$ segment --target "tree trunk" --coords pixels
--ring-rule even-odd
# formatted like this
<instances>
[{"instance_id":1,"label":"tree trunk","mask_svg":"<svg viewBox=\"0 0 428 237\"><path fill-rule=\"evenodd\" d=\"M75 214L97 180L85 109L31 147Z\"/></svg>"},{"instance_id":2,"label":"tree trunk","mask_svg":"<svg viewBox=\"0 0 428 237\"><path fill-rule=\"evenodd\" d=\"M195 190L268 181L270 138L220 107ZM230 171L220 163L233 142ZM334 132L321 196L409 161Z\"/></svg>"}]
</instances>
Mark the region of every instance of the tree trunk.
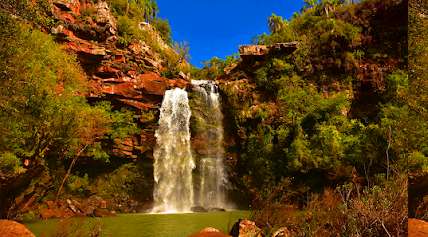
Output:
<instances>
[{"instance_id":1,"label":"tree trunk","mask_svg":"<svg viewBox=\"0 0 428 237\"><path fill-rule=\"evenodd\" d=\"M56 200L58 200L64 185L69 176L70 176L72 169L77 161L82 152L86 149L88 145L85 145L76 155L73 159L68 169L66 174L63 179L59 188L56 196Z\"/></svg>"},{"instance_id":2,"label":"tree trunk","mask_svg":"<svg viewBox=\"0 0 428 237\"><path fill-rule=\"evenodd\" d=\"M390 168L390 161L389 152L391 145L391 143L392 131L390 126L388 132L387 137L388 143L386 151L387 165L387 169L386 176L387 180L389 180Z\"/></svg>"},{"instance_id":3,"label":"tree trunk","mask_svg":"<svg viewBox=\"0 0 428 237\"><path fill-rule=\"evenodd\" d=\"M15 177L8 179L1 179L0 186L0 218L7 218L5 219L13 218L15 213L11 210L14 205L15 199L18 195L20 195L22 191L26 189L33 179L40 176L45 168L44 166L40 165L34 165L29 168L26 172Z\"/></svg>"}]
</instances>

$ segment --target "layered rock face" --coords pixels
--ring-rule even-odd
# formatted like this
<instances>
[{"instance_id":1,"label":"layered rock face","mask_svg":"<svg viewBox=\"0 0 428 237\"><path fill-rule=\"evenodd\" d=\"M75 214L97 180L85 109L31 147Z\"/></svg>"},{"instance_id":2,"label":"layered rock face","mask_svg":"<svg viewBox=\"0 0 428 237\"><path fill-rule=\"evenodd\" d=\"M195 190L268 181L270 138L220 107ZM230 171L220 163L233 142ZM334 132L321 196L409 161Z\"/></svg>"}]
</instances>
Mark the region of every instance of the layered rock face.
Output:
<instances>
[{"instance_id":1,"label":"layered rock face","mask_svg":"<svg viewBox=\"0 0 428 237\"><path fill-rule=\"evenodd\" d=\"M151 111L157 116L160 105L164 94L167 89L176 87L185 88L189 83L185 78L178 78L173 80L162 77L160 73L164 70L164 63L159 54L146 43L142 41L130 43L127 48L121 49L117 47L118 33L117 23L107 3L103 1L94 2L86 0L54 0L52 6L52 12L55 19L59 21L56 27L51 29L51 34L55 36L58 42L64 45L65 49L76 54L90 81L91 89L87 95L89 101L94 102L106 100L111 102L114 109L126 108L134 111L141 116L139 120L142 131L140 136L132 137L122 140L116 140L112 150L114 155L125 158L136 158L141 154L145 153L150 157L155 144L154 132L157 119L147 121L143 115ZM150 27L143 27L140 29L149 31L153 34L158 34ZM161 46L166 50L173 50L164 42ZM91 12L91 14L82 14L86 12Z\"/></svg>"}]
</instances>

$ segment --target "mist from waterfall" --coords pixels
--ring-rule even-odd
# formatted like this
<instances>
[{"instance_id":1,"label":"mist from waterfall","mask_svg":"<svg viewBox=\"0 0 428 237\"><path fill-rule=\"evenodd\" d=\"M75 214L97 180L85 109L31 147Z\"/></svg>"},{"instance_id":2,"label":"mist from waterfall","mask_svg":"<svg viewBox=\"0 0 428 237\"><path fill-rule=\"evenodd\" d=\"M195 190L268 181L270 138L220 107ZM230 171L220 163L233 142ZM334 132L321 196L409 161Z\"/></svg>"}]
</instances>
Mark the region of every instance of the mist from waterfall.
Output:
<instances>
[{"instance_id":1,"label":"mist from waterfall","mask_svg":"<svg viewBox=\"0 0 428 237\"><path fill-rule=\"evenodd\" d=\"M223 127L223 115L221 109L220 97L217 85L211 81L201 80L192 80L193 89L197 94L194 99L197 104L196 108L192 108L197 125L196 134L196 139L200 141L201 145L202 154L199 154L199 158L197 164L198 180L196 178L198 190L196 194L196 204L207 209L212 208L226 208L226 198L225 190L227 179L223 161L225 153L223 143L224 134Z\"/></svg>"},{"instance_id":2,"label":"mist from waterfall","mask_svg":"<svg viewBox=\"0 0 428 237\"><path fill-rule=\"evenodd\" d=\"M194 191L192 175L192 170L196 167L195 162L192 156L190 139L191 137L189 127L190 123L191 111L189 106L188 95L186 91L182 89L177 88L166 91L160 112L159 127L155 133L157 144L154 153L154 178L155 182L154 193L154 207L152 212L164 213L189 212L194 204Z\"/></svg>"}]
</instances>

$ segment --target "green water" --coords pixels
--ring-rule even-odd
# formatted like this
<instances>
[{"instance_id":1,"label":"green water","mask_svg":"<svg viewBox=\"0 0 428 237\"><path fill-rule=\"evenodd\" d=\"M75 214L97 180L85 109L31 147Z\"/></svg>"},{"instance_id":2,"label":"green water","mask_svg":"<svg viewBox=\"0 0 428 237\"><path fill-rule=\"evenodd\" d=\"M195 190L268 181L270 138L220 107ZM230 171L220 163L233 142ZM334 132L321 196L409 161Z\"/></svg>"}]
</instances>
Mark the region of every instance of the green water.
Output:
<instances>
[{"instance_id":1,"label":"green water","mask_svg":"<svg viewBox=\"0 0 428 237\"><path fill-rule=\"evenodd\" d=\"M185 237L197 232L206 227L214 227L227 233L235 222L240 218L246 218L250 215L248 211L233 211L231 212L193 213L183 214L123 214L116 217L94 218L87 218L75 219L61 224L59 220L54 219L27 224L28 228L38 237L50 237L54 233L65 226L70 226L74 225L80 228L87 228L96 224L102 228L102 236L110 237Z\"/></svg>"}]
</instances>

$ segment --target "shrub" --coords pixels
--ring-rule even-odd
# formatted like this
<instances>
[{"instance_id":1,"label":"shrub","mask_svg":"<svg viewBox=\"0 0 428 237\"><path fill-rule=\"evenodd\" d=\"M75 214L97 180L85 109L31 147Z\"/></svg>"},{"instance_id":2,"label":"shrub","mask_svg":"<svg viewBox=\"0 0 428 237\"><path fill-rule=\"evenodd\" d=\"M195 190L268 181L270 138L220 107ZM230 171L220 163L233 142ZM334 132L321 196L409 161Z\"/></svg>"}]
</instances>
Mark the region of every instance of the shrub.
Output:
<instances>
[{"instance_id":1,"label":"shrub","mask_svg":"<svg viewBox=\"0 0 428 237\"><path fill-rule=\"evenodd\" d=\"M77 175L72 175L68 178L67 183L67 187L70 192L74 194L84 194L89 191L89 183L90 183L89 179L88 174L86 174L82 177L81 177Z\"/></svg>"},{"instance_id":2,"label":"shrub","mask_svg":"<svg viewBox=\"0 0 428 237\"><path fill-rule=\"evenodd\" d=\"M157 18L152 21L152 24L159 33L164 42L168 43L166 44L171 44L172 40L171 33L171 28L169 23L168 20L160 19L161 18Z\"/></svg>"},{"instance_id":3,"label":"shrub","mask_svg":"<svg viewBox=\"0 0 428 237\"><path fill-rule=\"evenodd\" d=\"M37 221L38 219L37 215L32 211L30 211L21 215L23 216L21 217L22 221L26 223L33 222Z\"/></svg>"},{"instance_id":4,"label":"shrub","mask_svg":"<svg viewBox=\"0 0 428 237\"><path fill-rule=\"evenodd\" d=\"M147 21L147 22L151 21L156 18L158 12L158 8L155 0L107 0L112 9L114 13L118 16L126 16L135 19L136 22Z\"/></svg>"},{"instance_id":5,"label":"shrub","mask_svg":"<svg viewBox=\"0 0 428 237\"><path fill-rule=\"evenodd\" d=\"M394 176L391 180L380 180L376 185L364 188L361 193L361 188L358 184L352 183L339 187L335 190L329 189L325 189L321 195L312 193L305 207L300 211L296 209L291 200L292 193L289 189L290 183L286 182L270 192L257 207L263 207L253 211L253 219L261 226L263 226L266 233L271 233L276 229L280 227L287 227L293 234L293 236L331 236L331 234L342 236L402 236L406 233L407 223L407 175Z\"/></svg>"},{"instance_id":6,"label":"shrub","mask_svg":"<svg viewBox=\"0 0 428 237\"><path fill-rule=\"evenodd\" d=\"M22 166L21 167L21 162L18 157L14 154L9 152L5 152L7 153L0 154L0 176L12 176L23 172L24 170Z\"/></svg>"}]
</instances>

